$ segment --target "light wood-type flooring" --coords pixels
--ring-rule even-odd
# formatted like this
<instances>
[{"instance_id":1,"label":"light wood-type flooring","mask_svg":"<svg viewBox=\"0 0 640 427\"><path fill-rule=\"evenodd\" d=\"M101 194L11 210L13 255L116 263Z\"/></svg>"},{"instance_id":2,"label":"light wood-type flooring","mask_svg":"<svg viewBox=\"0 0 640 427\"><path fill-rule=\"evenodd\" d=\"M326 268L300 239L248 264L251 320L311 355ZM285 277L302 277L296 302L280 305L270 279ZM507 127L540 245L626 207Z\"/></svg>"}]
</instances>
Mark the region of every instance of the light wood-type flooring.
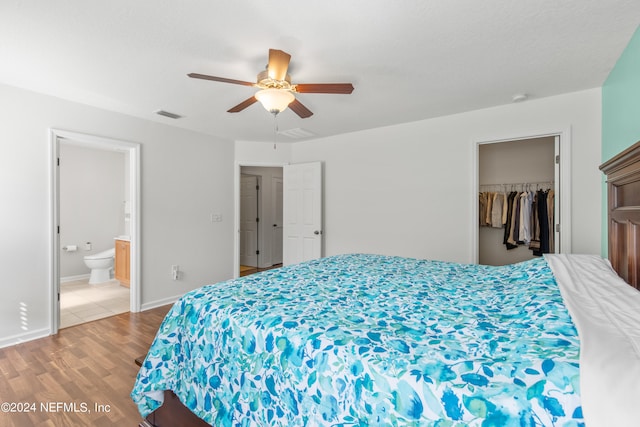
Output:
<instances>
[{"instance_id":1,"label":"light wood-type flooring","mask_svg":"<svg viewBox=\"0 0 640 427\"><path fill-rule=\"evenodd\" d=\"M129 397L138 369L134 361L137 357L146 354L160 324L171 306L165 306L139 313L126 313L63 329L56 335L0 349L0 427L63 426L137 426L141 419L136 407Z\"/></svg>"},{"instance_id":2,"label":"light wood-type flooring","mask_svg":"<svg viewBox=\"0 0 640 427\"><path fill-rule=\"evenodd\" d=\"M264 271L282 267L282 264L276 264L276 265L269 267L260 268L247 266L243 265L240 266L240 276L243 277L252 274Z\"/></svg>"}]
</instances>

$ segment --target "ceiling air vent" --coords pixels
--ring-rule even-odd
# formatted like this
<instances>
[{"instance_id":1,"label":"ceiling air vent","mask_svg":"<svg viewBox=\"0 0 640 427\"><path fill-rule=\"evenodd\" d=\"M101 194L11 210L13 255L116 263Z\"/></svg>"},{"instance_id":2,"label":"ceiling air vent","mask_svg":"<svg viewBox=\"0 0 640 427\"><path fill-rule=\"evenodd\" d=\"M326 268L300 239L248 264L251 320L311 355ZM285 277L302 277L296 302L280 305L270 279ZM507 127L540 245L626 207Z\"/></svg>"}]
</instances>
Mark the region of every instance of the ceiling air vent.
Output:
<instances>
[{"instance_id":1,"label":"ceiling air vent","mask_svg":"<svg viewBox=\"0 0 640 427\"><path fill-rule=\"evenodd\" d=\"M178 119L183 117L177 114L162 110L157 110L159 111L155 111L156 114L173 119Z\"/></svg>"},{"instance_id":2,"label":"ceiling air vent","mask_svg":"<svg viewBox=\"0 0 640 427\"><path fill-rule=\"evenodd\" d=\"M316 135L310 131L300 128L294 128L292 129L285 130L281 131L277 131L279 135L283 135L293 139L299 139L308 138Z\"/></svg>"}]
</instances>

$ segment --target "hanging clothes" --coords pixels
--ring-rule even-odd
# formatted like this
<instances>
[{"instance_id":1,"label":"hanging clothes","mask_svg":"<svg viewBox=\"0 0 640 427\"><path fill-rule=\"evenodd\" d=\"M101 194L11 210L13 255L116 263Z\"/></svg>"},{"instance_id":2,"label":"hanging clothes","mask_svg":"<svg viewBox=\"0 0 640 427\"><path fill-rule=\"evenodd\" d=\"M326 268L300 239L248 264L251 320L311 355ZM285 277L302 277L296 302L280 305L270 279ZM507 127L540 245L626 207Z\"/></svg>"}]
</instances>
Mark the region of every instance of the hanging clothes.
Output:
<instances>
[{"instance_id":1,"label":"hanging clothes","mask_svg":"<svg viewBox=\"0 0 640 427\"><path fill-rule=\"evenodd\" d=\"M529 245L529 249L533 251L535 255L540 248L540 229L538 213L538 193L536 192L533 196L532 210L531 223L531 240Z\"/></svg>"},{"instance_id":2,"label":"hanging clothes","mask_svg":"<svg viewBox=\"0 0 640 427\"><path fill-rule=\"evenodd\" d=\"M487 203L485 215L485 225L491 226L491 215L493 206L494 194L495 193L490 192L488 193L487 194Z\"/></svg>"},{"instance_id":3,"label":"hanging clothes","mask_svg":"<svg viewBox=\"0 0 640 427\"><path fill-rule=\"evenodd\" d=\"M540 245L538 249L533 251L534 255L540 256L545 253L549 253L549 227L547 201L547 193L542 190L538 190L538 218L540 230Z\"/></svg>"},{"instance_id":4,"label":"hanging clothes","mask_svg":"<svg viewBox=\"0 0 640 427\"><path fill-rule=\"evenodd\" d=\"M551 253L555 252L555 232L554 228L555 220L554 216L555 208L555 195L553 190L539 190L536 194L536 205L538 234L538 242L534 245L530 245L534 255L540 256L545 253Z\"/></svg>"},{"instance_id":5,"label":"hanging clothes","mask_svg":"<svg viewBox=\"0 0 640 427\"><path fill-rule=\"evenodd\" d=\"M550 189L547 194L547 213L549 225L549 253L555 253L555 231L554 227L555 221L555 204L554 206L555 198L555 191Z\"/></svg>"},{"instance_id":6,"label":"hanging clothes","mask_svg":"<svg viewBox=\"0 0 640 427\"><path fill-rule=\"evenodd\" d=\"M533 198L532 192L523 192L520 196L520 203L521 207L520 212L520 226L519 235L520 239L525 245L529 245L531 238L530 230L531 222L531 209Z\"/></svg>"},{"instance_id":7,"label":"hanging clothes","mask_svg":"<svg viewBox=\"0 0 640 427\"><path fill-rule=\"evenodd\" d=\"M528 191L529 184L510 184L523 186L522 191L500 192L479 192L478 198L479 202L479 224L483 227L503 228L503 243L508 250L527 245L534 255L539 256L545 253L555 253L554 230L555 221L554 191L549 189L545 190Z\"/></svg>"},{"instance_id":8,"label":"hanging clothes","mask_svg":"<svg viewBox=\"0 0 640 427\"><path fill-rule=\"evenodd\" d=\"M515 197L518 194L515 192L510 192L507 199L507 210L503 243L507 249L513 249L517 247L515 243L512 238L512 230L513 216L514 206L513 202Z\"/></svg>"},{"instance_id":9,"label":"hanging clothes","mask_svg":"<svg viewBox=\"0 0 640 427\"><path fill-rule=\"evenodd\" d=\"M478 196L479 204L479 218L478 218L480 227L481 226L485 226L486 211L487 197L487 193L484 192L480 192Z\"/></svg>"},{"instance_id":10,"label":"hanging clothes","mask_svg":"<svg viewBox=\"0 0 640 427\"><path fill-rule=\"evenodd\" d=\"M508 195L505 193L503 193L503 199L502 218L502 223L503 225L506 224L507 220L508 202Z\"/></svg>"},{"instance_id":11,"label":"hanging clothes","mask_svg":"<svg viewBox=\"0 0 640 427\"><path fill-rule=\"evenodd\" d=\"M496 228L502 228L503 224L502 220L503 216L504 194L502 193L494 193L492 206L491 219L491 227Z\"/></svg>"},{"instance_id":12,"label":"hanging clothes","mask_svg":"<svg viewBox=\"0 0 640 427\"><path fill-rule=\"evenodd\" d=\"M488 226L496 228L502 228L504 224L504 216L503 212L506 205L506 196L504 193L496 192L479 192L478 198L479 204L479 211L478 213L480 226Z\"/></svg>"}]
</instances>

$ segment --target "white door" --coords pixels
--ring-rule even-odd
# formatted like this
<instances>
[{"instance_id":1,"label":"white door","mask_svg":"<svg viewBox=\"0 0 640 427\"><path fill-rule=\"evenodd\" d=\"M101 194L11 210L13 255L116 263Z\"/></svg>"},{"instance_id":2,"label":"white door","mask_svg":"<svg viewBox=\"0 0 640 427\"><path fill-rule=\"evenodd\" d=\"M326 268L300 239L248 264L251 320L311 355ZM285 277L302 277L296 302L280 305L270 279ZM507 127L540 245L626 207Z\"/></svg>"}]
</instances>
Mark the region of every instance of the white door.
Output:
<instances>
[{"instance_id":1,"label":"white door","mask_svg":"<svg viewBox=\"0 0 640 427\"><path fill-rule=\"evenodd\" d=\"M272 192L274 213L273 220L274 218L272 229L272 264L275 265L283 262L282 254L283 256L283 179L279 177L274 177L272 181Z\"/></svg>"},{"instance_id":2,"label":"white door","mask_svg":"<svg viewBox=\"0 0 640 427\"><path fill-rule=\"evenodd\" d=\"M314 259L320 258L322 253L322 171L320 162L286 165L283 169L284 202L283 223L283 264L288 265Z\"/></svg>"},{"instance_id":3,"label":"white door","mask_svg":"<svg viewBox=\"0 0 640 427\"><path fill-rule=\"evenodd\" d=\"M240 264L245 266L258 267L258 177L251 175L241 174L240 197Z\"/></svg>"}]
</instances>

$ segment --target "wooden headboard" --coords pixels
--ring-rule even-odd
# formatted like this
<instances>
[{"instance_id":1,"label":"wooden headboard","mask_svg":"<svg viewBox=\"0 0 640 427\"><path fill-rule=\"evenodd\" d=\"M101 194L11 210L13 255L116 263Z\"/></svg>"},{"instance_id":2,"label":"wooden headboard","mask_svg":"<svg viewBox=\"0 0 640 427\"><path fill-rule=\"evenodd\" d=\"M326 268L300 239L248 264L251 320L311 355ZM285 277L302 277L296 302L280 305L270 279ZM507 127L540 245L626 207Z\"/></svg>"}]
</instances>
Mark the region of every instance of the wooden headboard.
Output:
<instances>
[{"instance_id":1,"label":"wooden headboard","mask_svg":"<svg viewBox=\"0 0 640 427\"><path fill-rule=\"evenodd\" d=\"M604 163L599 167L607 176L608 204L608 247L609 259L613 267L622 278L633 287L640 289L640 141Z\"/></svg>"}]
</instances>

